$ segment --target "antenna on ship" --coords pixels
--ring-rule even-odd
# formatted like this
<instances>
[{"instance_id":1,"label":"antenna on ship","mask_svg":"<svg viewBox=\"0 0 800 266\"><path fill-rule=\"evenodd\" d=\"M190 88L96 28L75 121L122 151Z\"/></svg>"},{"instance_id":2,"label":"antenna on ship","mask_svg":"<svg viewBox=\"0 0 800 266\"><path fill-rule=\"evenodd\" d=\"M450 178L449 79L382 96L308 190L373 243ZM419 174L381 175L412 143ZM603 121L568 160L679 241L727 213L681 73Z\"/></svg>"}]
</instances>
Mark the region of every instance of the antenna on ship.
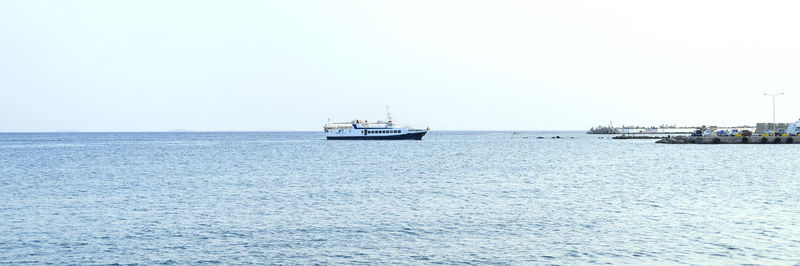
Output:
<instances>
[{"instance_id":1,"label":"antenna on ship","mask_svg":"<svg viewBox=\"0 0 800 266\"><path fill-rule=\"evenodd\" d=\"M391 113L389 111L389 107L390 106L386 105L387 119L388 121L387 122L389 126L392 126L392 120Z\"/></svg>"}]
</instances>

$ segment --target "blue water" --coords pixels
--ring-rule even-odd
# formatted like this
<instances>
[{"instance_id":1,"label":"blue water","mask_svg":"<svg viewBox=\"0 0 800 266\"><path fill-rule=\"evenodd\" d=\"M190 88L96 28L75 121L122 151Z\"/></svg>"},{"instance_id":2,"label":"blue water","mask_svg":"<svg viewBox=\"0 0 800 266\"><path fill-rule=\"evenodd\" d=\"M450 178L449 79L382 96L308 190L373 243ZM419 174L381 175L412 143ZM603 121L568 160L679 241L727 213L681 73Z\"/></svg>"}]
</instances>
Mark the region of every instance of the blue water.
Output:
<instances>
[{"instance_id":1,"label":"blue water","mask_svg":"<svg viewBox=\"0 0 800 266\"><path fill-rule=\"evenodd\" d=\"M614 140L573 132L433 132L420 141L326 141L321 133L86 133L0 134L0 263L68 264L153 263L385 264L534 263L574 264L595 263L800 264L800 145L662 145L650 140Z\"/></svg>"}]
</instances>

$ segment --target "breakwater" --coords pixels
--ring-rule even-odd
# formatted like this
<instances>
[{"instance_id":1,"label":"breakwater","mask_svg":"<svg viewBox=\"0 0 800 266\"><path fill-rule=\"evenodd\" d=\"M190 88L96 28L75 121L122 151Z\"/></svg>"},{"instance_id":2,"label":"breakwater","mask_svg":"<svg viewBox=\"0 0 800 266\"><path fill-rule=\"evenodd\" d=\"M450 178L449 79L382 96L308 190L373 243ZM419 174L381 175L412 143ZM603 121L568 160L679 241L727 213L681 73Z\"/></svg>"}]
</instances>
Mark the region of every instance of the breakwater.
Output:
<instances>
[{"instance_id":1,"label":"breakwater","mask_svg":"<svg viewBox=\"0 0 800 266\"><path fill-rule=\"evenodd\" d=\"M690 137L682 136L663 138L655 143L672 144L795 144L800 143L800 136L769 136L756 135L752 136L692 136Z\"/></svg>"}]
</instances>

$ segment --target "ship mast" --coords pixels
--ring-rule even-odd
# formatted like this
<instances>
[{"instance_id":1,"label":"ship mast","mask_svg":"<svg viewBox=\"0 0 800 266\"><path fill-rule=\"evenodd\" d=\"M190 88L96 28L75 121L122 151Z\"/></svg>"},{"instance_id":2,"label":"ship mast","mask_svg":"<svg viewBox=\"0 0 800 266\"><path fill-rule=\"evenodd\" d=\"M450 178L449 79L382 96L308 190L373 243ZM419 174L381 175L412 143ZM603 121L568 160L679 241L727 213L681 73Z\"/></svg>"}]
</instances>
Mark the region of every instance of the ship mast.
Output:
<instances>
[{"instance_id":1,"label":"ship mast","mask_svg":"<svg viewBox=\"0 0 800 266\"><path fill-rule=\"evenodd\" d=\"M389 107L390 106L386 105L387 119L387 124L390 128L391 127L393 126L392 121L392 117L390 112L389 111Z\"/></svg>"}]
</instances>

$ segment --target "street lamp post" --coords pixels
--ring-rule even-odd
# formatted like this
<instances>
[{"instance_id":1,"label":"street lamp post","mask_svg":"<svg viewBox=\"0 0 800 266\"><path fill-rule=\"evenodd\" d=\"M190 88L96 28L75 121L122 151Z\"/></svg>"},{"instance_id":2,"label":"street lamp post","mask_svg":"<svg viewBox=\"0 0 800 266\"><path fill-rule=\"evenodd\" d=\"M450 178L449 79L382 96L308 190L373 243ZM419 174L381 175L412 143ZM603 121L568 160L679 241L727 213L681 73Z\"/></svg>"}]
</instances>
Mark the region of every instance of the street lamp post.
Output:
<instances>
[{"instance_id":1,"label":"street lamp post","mask_svg":"<svg viewBox=\"0 0 800 266\"><path fill-rule=\"evenodd\" d=\"M775 134L776 134L775 129L776 125L775 116L775 100L776 96L782 95L785 93L781 92L780 93L774 94L770 94L764 93L763 95L772 97L773 107L773 122L772 133Z\"/></svg>"}]
</instances>

